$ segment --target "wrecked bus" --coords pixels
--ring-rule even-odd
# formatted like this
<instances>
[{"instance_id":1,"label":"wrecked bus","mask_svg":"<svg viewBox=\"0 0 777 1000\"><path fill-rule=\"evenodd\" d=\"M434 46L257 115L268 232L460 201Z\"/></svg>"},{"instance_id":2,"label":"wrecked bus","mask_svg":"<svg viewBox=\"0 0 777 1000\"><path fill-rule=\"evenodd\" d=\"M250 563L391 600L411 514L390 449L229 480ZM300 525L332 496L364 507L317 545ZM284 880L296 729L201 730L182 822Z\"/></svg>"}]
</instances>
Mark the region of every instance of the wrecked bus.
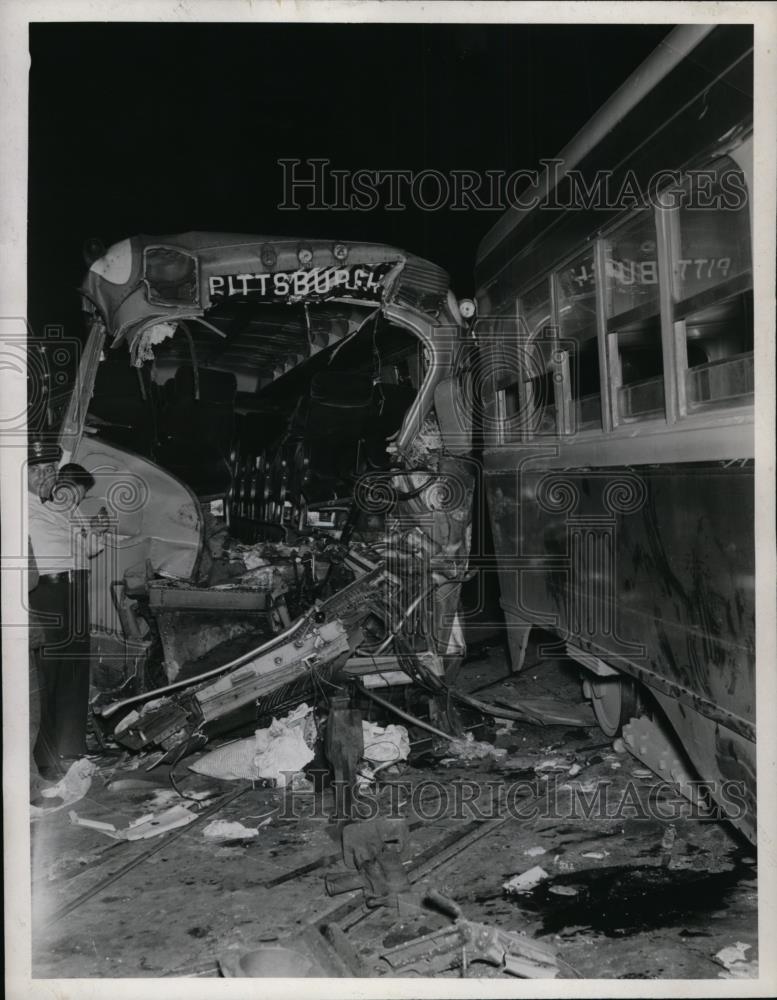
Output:
<instances>
[{"instance_id":1,"label":"wrecked bus","mask_svg":"<svg viewBox=\"0 0 777 1000\"><path fill-rule=\"evenodd\" d=\"M109 545L92 563L90 607L104 710L97 716L116 722L115 737L126 745L176 747L233 711L248 710L256 719L318 690L344 662L365 687L402 683L421 676L434 688L464 651L456 607L467 571L473 482L467 451L467 422L457 408L454 373L465 338L462 320L444 270L391 246L195 232L169 237L136 236L116 244L92 264L81 289L90 331L60 437L66 460L77 460L95 476L94 504L106 507L114 522ZM444 446L446 432L455 439L455 454Z\"/></svg>"},{"instance_id":2,"label":"wrecked bus","mask_svg":"<svg viewBox=\"0 0 777 1000\"><path fill-rule=\"evenodd\" d=\"M541 628L555 635L540 655L567 655L580 665L585 693L605 734L622 736L631 751L657 774L694 797L699 777L719 807L751 841L756 831L753 308L751 230L753 71L751 26L690 26L676 29L520 197L526 209L509 209L480 243L476 263L484 476L513 669L523 668L528 641Z\"/></svg>"}]
</instances>

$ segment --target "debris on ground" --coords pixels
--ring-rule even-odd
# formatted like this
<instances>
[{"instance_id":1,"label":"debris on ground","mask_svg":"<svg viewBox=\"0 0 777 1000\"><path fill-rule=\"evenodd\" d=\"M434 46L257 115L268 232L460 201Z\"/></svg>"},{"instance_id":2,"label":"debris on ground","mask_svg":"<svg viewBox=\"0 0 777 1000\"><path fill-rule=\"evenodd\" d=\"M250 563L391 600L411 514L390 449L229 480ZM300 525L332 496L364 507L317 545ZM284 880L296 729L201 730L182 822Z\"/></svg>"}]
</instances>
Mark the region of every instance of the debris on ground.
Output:
<instances>
[{"instance_id":1,"label":"debris on ground","mask_svg":"<svg viewBox=\"0 0 777 1000\"><path fill-rule=\"evenodd\" d=\"M257 730L253 737L239 740L216 749L189 765L189 769L201 774L225 780L270 780L283 788L291 778L313 760L316 732L312 708L304 702L282 719L274 719L268 728Z\"/></svg>"},{"instance_id":2,"label":"debris on ground","mask_svg":"<svg viewBox=\"0 0 777 1000\"><path fill-rule=\"evenodd\" d=\"M32 818L38 818L63 809L81 800L87 793L91 786L93 776L97 770L96 764L87 758L82 758L73 762L64 776L57 784L40 789L40 796L49 799L59 799L63 801L44 807L30 806L30 813Z\"/></svg>"},{"instance_id":3,"label":"debris on ground","mask_svg":"<svg viewBox=\"0 0 777 1000\"><path fill-rule=\"evenodd\" d=\"M758 978L759 974L758 960L748 960L745 953L751 949L752 945L738 941L733 945L723 948L713 956L714 961L723 966L726 971L718 974L719 978L741 978L745 979Z\"/></svg>"},{"instance_id":4,"label":"debris on ground","mask_svg":"<svg viewBox=\"0 0 777 1000\"><path fill-rule=\"evenodd\" d=\"M149 813L133 821L125 828L117 829L114 824L78 816L74 810L69 813L70 824L94 829L105 834L113 839L131 841L152 838L197 820L197 814L192 812L185 805L176 805L159 813Z\"/></svg>"},{"instance_id":5,"label":"debris on ground","mask_svg":"<svg viewBox=\"0 0 777 1000\"><path fill-rule=\"evenodd\" d=\"M467 733L465 737L451 739L447 746L446 759L453 758L460 760L480 760L491 758L498 760L507 756L507 749L498 748L489 742L476 741L471 733Z\"/></svg>"},{"instance_id":6,"label":"debris on ground","mask_svg":"<svg viewBox=\"0 0 777 1000\"><path fill-rule=\"evenodd\" d=\"M508 881L504 882L502 888L509 893L521 893L528 892L541 882L549 877L547 872L539 866L535 866L522 873L512 876Z\"/></svg>"},{"instance_id":7,"label":"debris on ground","mask_svg":"<svg viewBox=\"0 0 777 1000\"><path fill-rule=\"evenodd\" d=\"M363 757L369 764L377 764L394 763L406 760L410 751L410 743L407 729L403 726L393 724L383 727L365 719L362 723L364 748Z\"/></svg>"},{"instance_id":8,"label":"debris on ground","mask_svg":"<svg viewBox=\"0 0 777 1000\"><path fill-rule=\"evenodd\" d=\"M387 817L377 817L370 820L351 823L342 828L342 842L343 861L350 871L329 873L325 879L326 891L332 896L358 889L363 890L366 907L390 906L398 910L402 896L407 897L411 889L407 870L403 864L403 855L407 847L409 834L406 822L402 819Z\"/></svg>"},{"instance_id":9,"label":"debris on ground","mask_svg":"<svg viewBox=\"0 0 777 1000\"><path fill-rule=\"evenodd\" d=\"M535 765L535 771L541 772L544 771L568 771L569 767L568 760L562 757L549 757Z\"/></svg>"},{"instance_id":10,"label":"debris on ground","mask_svg":"<svg viewBox=\"0 0 777 1000\"><path fill-rule=\"evenodd\" d=\"M224 820L212 820L203 830L203 835L206 840L219 843L227 841L250 840L257 838L259 833L259 829L245 827L242 823L235 821L231 822Z\"/></svg>"},{"instance_id":11,"label":"debris on ground","mask_svg":"<svg viewBox=\"0 0 777 1000\"><path fill-rule=\"evenodd\" d=\"M480 962L495 966L500 972L520 978L557 978L562 972L557 955L551 946L528 938L518 933L465 919L461 909L457 903L435 891L430 891L425 899L455 919L453 925L421 936L384 951L381 956L393 969L405 971L411 970L420 975L433 975L451 968L460 968L462 977L467 977L470 962ZM567 975L575 975L567 966Z\"/></svg>"},{"instance_id":12,"label":"debris on ground","mask_svg":"<svg viewBox=\"0 0 777 1000\"><path fill-rule=\"evenodd\" d=\"M578 890L572 886L561 884L557 884L549 887L549 892L556 895L565 896L574 896L578 894Z\"/></svg>"}]
</instances>

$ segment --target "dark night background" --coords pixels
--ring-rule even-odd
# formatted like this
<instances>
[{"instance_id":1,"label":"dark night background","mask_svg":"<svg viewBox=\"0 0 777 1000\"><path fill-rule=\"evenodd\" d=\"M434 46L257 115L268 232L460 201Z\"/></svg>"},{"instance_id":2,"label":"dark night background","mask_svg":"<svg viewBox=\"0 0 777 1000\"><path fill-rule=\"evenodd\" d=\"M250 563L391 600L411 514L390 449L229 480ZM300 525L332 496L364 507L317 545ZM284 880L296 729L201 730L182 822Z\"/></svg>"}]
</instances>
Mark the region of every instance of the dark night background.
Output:
<instances>
[{"instance_id":1,"label":"dark night background","mask_svg":"<svg viewBox=\"0 0 777 1000\"><path fill-rule=\"evenodd\" d=\"M47 324L62 324L68 336L82 333L77 288L86 267L81 251L85 240L96 236L106 245L138 232L161 234L197 229L389 242L432 260L449 270L457 296L473 295L472 274L476 245L500 213L408 210L400 212L278 211L283 182L278 157L328 157L331 169L532 170L541 157L553 157L671 29L667 26L313 25L38 24L30 28L29 319L36 334Z\"/></svg>"}]
</instances>

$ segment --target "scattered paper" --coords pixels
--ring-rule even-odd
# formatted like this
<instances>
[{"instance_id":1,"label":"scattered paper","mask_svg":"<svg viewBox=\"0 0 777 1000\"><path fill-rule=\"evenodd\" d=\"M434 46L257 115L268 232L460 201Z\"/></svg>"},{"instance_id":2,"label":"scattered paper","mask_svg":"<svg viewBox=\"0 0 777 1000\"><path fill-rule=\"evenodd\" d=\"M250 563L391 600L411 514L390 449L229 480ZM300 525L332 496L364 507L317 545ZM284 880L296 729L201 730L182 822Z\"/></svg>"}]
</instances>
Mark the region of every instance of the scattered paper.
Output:
<instances>
[{"instance_id":1,"label":"scattered paper","mask_svg":"<svg viewBox=\"0 0 777 1000\"><path fill-rule=\"evenodd\" d=\"M555 895L568 896L573 896L578 894L578 890L571 886L561 885L555 885L550 887L549 891Z\"/></svg>"},{"instance_id":2,"label":"scattered paper","mask_svg":"<svg viewBox=\"0 0 777 1000\"><path fill-rule=\"evenodd\" d=\"M150 804L151 809L155 811L161 809L167 808L172 805L181 803L181 797L175 790L168 788L157 788L154 789Z\"/></svg>"},{"instance_id":3,"label":"scattered paper","mask_svg":"<svg viewBox=\"0 0 777 1000\"><path fill-rule=\"evenodd\" d=\"M151 838L188 824L197 818L197 814L191 812L184 806L178 805L162 812L146 814L131 822L126 828L118 829L112 824L80 817L75 811L70 811L69 816L71 824L97 830L114 839L131 841Z\"/></svg>"},{"instance_id":4,"label":"scattered paper","mask_svg":"<svg viewBox=\"0 0 777 1000\"><path fill-rule=\"evenodd\" d=\"M385 728L368 721L362 721L363 731L364 759L372 764L397 762L407 759L410 751L410 744L407 730L404 726L391 724Z\"/></svg>"},{"instance_id":5,"label":"scattered paper","mask_svg":"<svg viewBox=\"0 0 777 1000\"><path fill-rule=\"evenodd\" d=\"M289 778L302 770L314 757L312 746L315 740L315 727L312 708L305 703L281 719L274 719L268 728L257 730L253 737L227 744L211 752L189 766L195 772L226 780L274 780L279 787L285 787Z\"/></svg>"},{"instance_id":6,"label":"scattered paper","mask_svg":"<svg viewBox=\"0 0 777 1000\"><path fill-rule=\"evenodd\" d=\"M740 962L733 965L726 971L718 973L718 978L731 979L759 979L759 964L757 960L752 960L748 962Z\"/></svg>"},{"instance_id":7,"label":"scattered paper","mask_svg":"<svg viewBox=\"0 0 777 1000\"><path fill-rule=\"evenodd\" d=\"M542 855L546 853L546 849L540 846L536 846L528 849L523 852L526 856L534 857Z\"/></svg>"},{"instance_id":8,"label":"scattered paper","mask_svg":"<svg viewBox=\"0 0 777 1000\"><path fill-rule=\"evenodd\" d=\"M569 766L568 761L561 757L550 757L535 765L535 771L556 770L567 770Z\"/></svg>"},{"instance_id":9,"label":"scattered paper","mask_svg":"<svg viewBox=\"0 0 777 1000\"><path fill-rule=\"evenodd\" d=\"M529 891L545 879L548 878L548 873L539 866L535 866L527 871L514 876L503 884L503 889L512 893L524 893Z\"/></svg>"},{"instance_id":10,"label":"scattered paper","mask_svg":"<svg viewBox=\"0 0 777 1000\"><path fill-rule=\"evenodd\" d=\"M257 731L254 764L261 779L274 779L279 787L284 787L291 776L301 771L314 757L312 746L315 740L315 728L313 724L313 709L304 704L281 720L274 720L268 729Z\"/></svg>"},{"instance_id":11,"label":"scattered paper","mask_svg":"<svg viewBox=\"0 0 777 1000\"><path fill-rule=\"evenodd\" d=\"M218 842L253 839L258 836L258 828L248 828L239 822L235 821L231 822L223 820L214 820L203 829L203 835L206 840Z\"/></svg>"},{"instance_id":12,"label":"scattered paper","mask_svg":"<svg viewBox=\"0 0 777 1000\"><path fill-rule=\"evenodd\" d=\"M132 822L127 829L119 832L123 834L123 839L132 840L147 839L188 824L197 818L197 814L190 811L186 806L177 805L160 813L153 813Z\"/></svg>"},{"instance_id":13,"label":"scattered paper","mask_svg":"<svg viewBox=\"0 0 777 1000\"><path fill-rule=\"evenodd\" d=\"M72 764L63 778L56 784L50 787L41 789L40 794L45 798L60 798L62 801L45 808L30 805L30 814L32 818L36 818L57 812L81 800L90 789L93 775L98 770L93 761L83 757Z\"/></svg>"},{"instance_id":14,"label":"scattered paper","mask_svg":"<svg viewBox=\"0 0 777 1000\"><path fill-rule=\"evenodd\" d=\"M745 953L751 949L751 945L743 942L736 942L734 945L723 948L714 955L714 960L728 969L735 965L746 961Z\"/></svg>"},{"instance_id":15,"label":"scattered paper","mask_svg":"<svg viewBox=\"0 0 777 1000\"><path fill-rule=\"evenodd\" d=\"M508 749L498 748L491 743L475 741L471 733L467 733L465 737L452 739L448 746L448 753L454 758L461 760L476 760L489 758L498 759L506 757Z\"/></svg>"}]
</instances>

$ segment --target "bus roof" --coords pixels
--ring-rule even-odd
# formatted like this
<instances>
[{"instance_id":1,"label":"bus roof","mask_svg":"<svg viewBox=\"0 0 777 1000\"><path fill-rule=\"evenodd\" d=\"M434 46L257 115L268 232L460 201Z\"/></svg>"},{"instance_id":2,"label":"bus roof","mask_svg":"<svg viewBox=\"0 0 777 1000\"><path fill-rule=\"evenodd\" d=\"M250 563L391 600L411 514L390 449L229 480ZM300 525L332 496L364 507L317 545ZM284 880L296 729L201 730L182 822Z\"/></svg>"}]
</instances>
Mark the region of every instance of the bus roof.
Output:
<instances>
[{"instance_id":1,"label":"bus roof","mask_svg":"<svg viewBox=\"0 0 777 1000\"><path fill-rule=\"evenodd\" d=\"M156 318L161 321L200 315L219 302L242 299L276 304L338 300L381 301L389 294L395 301L435 315L441 308L450 287L449 277L443 269L406 251L384 245L345 241L195 231L171 236L136 235L114 245L91 266L80 289L86 300L99 312L113 338L121 338L130 327L143 326Z\"/></svg>"}]
</instances>

